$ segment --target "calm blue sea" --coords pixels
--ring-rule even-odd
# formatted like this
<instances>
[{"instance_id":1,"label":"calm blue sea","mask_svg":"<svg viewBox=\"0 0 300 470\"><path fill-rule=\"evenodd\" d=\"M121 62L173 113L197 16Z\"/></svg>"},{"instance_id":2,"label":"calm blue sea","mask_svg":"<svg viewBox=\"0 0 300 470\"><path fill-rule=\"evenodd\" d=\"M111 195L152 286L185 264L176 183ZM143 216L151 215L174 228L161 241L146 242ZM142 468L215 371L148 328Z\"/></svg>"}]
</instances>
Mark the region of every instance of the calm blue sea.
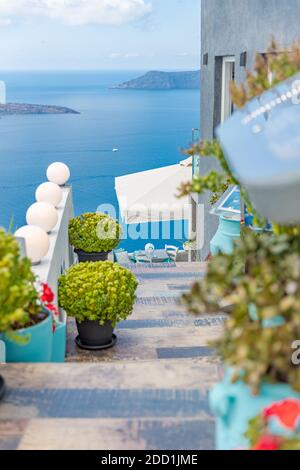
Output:
<instances>
[{"instance_id":1,"label":"calm blue sea","mask_svg":"<svg viewBox=\"0 0 300 470\"><path fill-rule=\"evenodd\" d=\"M191 140L191 129L199 126L200 92L192 90L176 91L135 91L111 90L111 86L140 75L144 71L116 72L93 72L17 72L0 72L0 79L6 81L8 101L59 105L73 108L79 111L80 115L16 116L0 118L0 224L7 227L13 216L14 227L23 226L27 207L34 202L35 187L45 180L45 170L52 161L62 161L68 164L71 169L76 213L95 210L102 203L113 203L117 208L117 201L114 189L114 177L126 174L150 169L176 163L181 159L180 149L187 146ZM128 240L122 243L129 250L144 248L145 241ZM118 153L111 153L114 147L120 148ZM155 244L162 247L165 242L161 241ZM171 233L171 243L175 233Z\"/></svg>"}]
</instances>

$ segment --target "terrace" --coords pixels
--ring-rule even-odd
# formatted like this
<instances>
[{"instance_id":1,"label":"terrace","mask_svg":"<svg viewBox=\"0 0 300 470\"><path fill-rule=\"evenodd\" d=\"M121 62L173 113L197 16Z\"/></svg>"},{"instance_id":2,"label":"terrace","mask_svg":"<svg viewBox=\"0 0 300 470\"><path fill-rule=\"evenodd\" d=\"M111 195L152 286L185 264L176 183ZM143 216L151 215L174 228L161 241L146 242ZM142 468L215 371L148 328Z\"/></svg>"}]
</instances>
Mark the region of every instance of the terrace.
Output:
<instances>
[{"instance_id":1,"label":"terrace","mask_svg":"<svg viewBox=\"0 0 300 470\"><path fill-rule=\"evenodd\" d=\"M67 319L67 346L65 363L33 364L7 364L0 367L7 384L7 391L0 407L0 449L172 449L213 448L214 422L208 406L207 393L210 387L219 380L221 372L213 350L207 347L207 341L215 338L220 333L224 320L223 316L190 316L180 303L180 297L195 281L203 276L206 266L202 263L173 262L164 264L131 264L130 268L139 281L137 298L132 316L119 324L115 331L118 341L114 348L103 351L84 351L75 346L76 328L74 319ZM67 233L68 222L73 215L72 192L71 187L64 187L62 204L58 207L59 221L50 236L50 248L48 254L39 265L32 268L37 276L52 287L53 291L57 293L57 277L74 262L73 252L70 248Z\"/></svg>"},{"instance_id":2,"label":"terrace","mask_svg":"<svg viewBox=\"0 0 300 470\"><path fill-rule=\"evenodd\" d=\"M209 158L216 157L220 164L219 173L213 169L206 174L197 172L194 160L194 179L180 188L184 197L197 196L210 189L217 204L209 211L219 218L219 229L210 245L211 259L207 263L179 261L176 256L169 262L149 248L142 253L115 252L116 262L77 264L68 242L77 249L77 255L106 255L120 238L119 223L102 214L88 214L69 223L73 213L71 188L64 187L56 227L51 233L49 254L32 270L57 293L57 278L67 270L58 287L59 302L67 301L68 319L63 311L52 335L51 323L48 331L53 345L63 346L63 357L45 364L24 364L20 360L2 367L8 388L0 406L0 447L4 449L167 450L218 449L299 450L300 391L299 310L300 301L299 238L300 234L299 189L299 140L295 138L299 128L299 67L300 45L294 44L290 50L274 52L274 44L267 66L258 54L254 74L249 73L243 86L233 85L232 98L239 107L217 130L218 140L201 142L193 147L191 153ZM80 327L82 318L96 328L117 324L111 343L92 343L82 341ZM103 217L106 226L114 225L114 236L108 240L99 238L98 227ZM2 257L8 265L15 257L16 240L2 232L10 248L9 257ZM131 211L129 206L119 204L128 220L146 214L148 223L149 211ZM29 245L34 262L38 243ZM77 333L74 321L75 316L80 340L75 341ZM16 258L24 270L24 258ZM128 184L122 191L133 194ZM274 72L273 83L269 76L269 68ZM12 290L14 303L17 281ZM149 191L142 196L150 202ZM6 345L13 341L2 336ZM97 251L92 242L102 245ZM183 171L180 164L173 171ZM186 308L195 315L186 314Z\"/></svg>"}]
</instances>

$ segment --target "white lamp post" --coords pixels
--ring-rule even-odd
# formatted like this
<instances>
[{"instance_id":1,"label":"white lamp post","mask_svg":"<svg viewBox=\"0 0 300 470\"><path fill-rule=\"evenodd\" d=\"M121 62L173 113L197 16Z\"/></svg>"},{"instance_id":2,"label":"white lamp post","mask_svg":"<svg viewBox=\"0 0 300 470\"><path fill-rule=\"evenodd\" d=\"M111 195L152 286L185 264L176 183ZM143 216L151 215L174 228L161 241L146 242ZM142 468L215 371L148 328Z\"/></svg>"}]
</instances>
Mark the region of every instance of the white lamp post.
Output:
<instances>
[{"instance_id":1,"label":"white lamp post","mask_svg":"<svg viewBox=\"0 0 300 470\"><path fill-rule=\"evenodd\" d=\"M27 225L22 227L15 232L15 236L25 239L26 253L27 257L31 260L32 264L39 264L42 259L47 255L50 245L49 237L45 231L39 227Z\"/></svg>"},{"instance_id":2,"label":"white lamp post","mask_svg":"<svg viewBox=\"0 0 300 470\"><path fill-rule=\"evenodd\" d=\"M70 178L70 172L69 168L66 164L59 162L55 162L48 167L47 172L47 177L50 182L58 184L60 186L62 186L66 184Z\"/></svg>"},{"instance_id":3,"label":"white lamp post","mask_svg":"<svg viewBox=\"0 0 300 470\"><path fill-rule=\"evenodd\" d=\"M37 202L30 206L27 211L26 216L26 220L29 225L33 225L42 228L45 232L49 233L53 230L56 225L58 221L58 213L54 206L46 202Z\"/></svg>"},{"instance_id":4,"label":"white lamp post","mask_svg":"<svg viewBox=\"0 0 300 470\"><path fill-rule=\"evenodd\" d=\"M63 193L61 188L56 184L51 182L47 182L42 184L37 188L36 193L36 198L37 202L46 202L53 205L53 206L58 207L61 202L63 197Z\"/></svg>"}]
</instances>

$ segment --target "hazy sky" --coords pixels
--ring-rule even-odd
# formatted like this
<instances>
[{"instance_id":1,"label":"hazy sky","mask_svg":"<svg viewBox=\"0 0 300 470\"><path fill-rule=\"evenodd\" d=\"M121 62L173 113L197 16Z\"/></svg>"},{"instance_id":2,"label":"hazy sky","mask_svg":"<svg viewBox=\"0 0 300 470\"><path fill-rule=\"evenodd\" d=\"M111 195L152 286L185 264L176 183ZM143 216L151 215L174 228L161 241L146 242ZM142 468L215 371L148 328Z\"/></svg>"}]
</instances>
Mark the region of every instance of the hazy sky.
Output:
<instances>
[{"instance_id":1,"label":"hazy sky","mask_svg":"<svg viewBox=\"0 0 300 470\"><path fill-rule=\"evenodd\" d=\"M200 0L0 0L0 69L5 70L19 69L23 70L66 69L196 69L200 67Z\"/></svg>"}]
</instances>

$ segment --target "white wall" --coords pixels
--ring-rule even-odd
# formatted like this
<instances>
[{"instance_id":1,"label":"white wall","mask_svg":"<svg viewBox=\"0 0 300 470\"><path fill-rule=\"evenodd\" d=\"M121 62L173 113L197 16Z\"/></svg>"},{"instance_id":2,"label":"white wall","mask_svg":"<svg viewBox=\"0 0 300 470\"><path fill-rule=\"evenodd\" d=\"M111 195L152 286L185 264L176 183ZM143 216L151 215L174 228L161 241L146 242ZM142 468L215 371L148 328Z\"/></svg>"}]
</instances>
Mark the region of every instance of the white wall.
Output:
<instances>
[{"instance_id":1,"label":"white wall","mask_svg":"<svg viewBox=\"0 0 300 470\"><path fill-rule=\"evenodd\" d=\"M73 264L73 251L69 245L68 232L68 228L69 220L74 217L74 212L72 194L72 187L65 187L63 190L63 200L58 209L59 215L59 220L57 225L50 235L50 248L47 256L43 259L39 265L31 267L33 271L40 280L49 284L55 294L55 298L57 302L57 281L61 274Z\"/></svg>"}]
</instances>

